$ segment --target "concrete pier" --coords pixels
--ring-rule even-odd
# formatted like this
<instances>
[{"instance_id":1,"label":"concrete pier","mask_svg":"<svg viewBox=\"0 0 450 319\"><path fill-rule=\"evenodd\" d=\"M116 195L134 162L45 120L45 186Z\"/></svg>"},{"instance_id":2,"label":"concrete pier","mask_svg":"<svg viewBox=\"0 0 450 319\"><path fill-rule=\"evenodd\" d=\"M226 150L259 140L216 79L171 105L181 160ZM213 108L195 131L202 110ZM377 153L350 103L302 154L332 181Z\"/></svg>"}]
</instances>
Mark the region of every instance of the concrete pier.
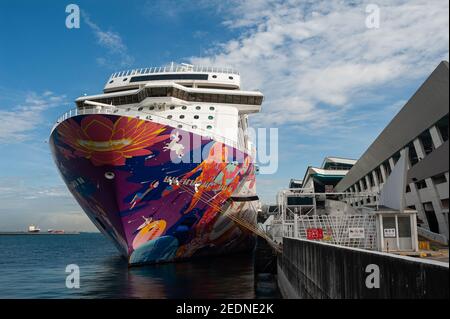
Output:
<instances>
[{"instance_id":1,"label":"concrete pier","mask_svg":"<svg viewBox=\"0 0 450 319\"><path fill-rule=\"evenodd\" d=\"M383 298L434 299L449 299L449 267L448 263L396 255L387 253L340 246L320 242L301 239L283 237L283 254L278 260L277 273L279 289L284 298L321 299L339 299L343 298L352 299L368 298L373 299Z\"/></svg>"}]
</instances>

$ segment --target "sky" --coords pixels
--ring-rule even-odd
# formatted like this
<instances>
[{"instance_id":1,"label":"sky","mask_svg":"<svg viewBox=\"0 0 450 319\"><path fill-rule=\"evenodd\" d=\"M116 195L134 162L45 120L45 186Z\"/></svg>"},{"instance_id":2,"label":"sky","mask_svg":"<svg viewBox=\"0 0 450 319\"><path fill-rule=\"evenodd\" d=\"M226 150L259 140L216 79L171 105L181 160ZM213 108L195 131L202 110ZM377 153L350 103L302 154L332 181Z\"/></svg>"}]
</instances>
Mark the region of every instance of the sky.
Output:
<instances>
[{"instance_id":1,"label":"sky","mask_svg":"<svg viewBox=\"0 0 450 319\"><path fill-rule=\"evenodd\" d=\"M241 72L242 89L259 90L265 95L262 112L249 118L253 128L278 128L278 170L273 174L257 175L258 194L265 203L274 202L276 191L287 187L291 178L302 178L308 165L320 166L325 156L338 156L358 159L372 142L440 62L449 59L449 4L447 0L405 1L301 1L217 0L67 1L42 0L38 1L4 0L0 2L0 230L22 230L34 222L42 228L63 228L67 230L94 231L94 227L71 196L53 164L47 141L51 129L58 116L74 106L73 102L79 95L100 93L109 75L118 70L164 65L172 61L215 66L234 67ZM66 28L66 5L77 4L81 10L81 28ZM367 4L375 4L379 10L379 26L369 28L366 21L373 11L366 12Z\"/></svg>"}]
</instances>

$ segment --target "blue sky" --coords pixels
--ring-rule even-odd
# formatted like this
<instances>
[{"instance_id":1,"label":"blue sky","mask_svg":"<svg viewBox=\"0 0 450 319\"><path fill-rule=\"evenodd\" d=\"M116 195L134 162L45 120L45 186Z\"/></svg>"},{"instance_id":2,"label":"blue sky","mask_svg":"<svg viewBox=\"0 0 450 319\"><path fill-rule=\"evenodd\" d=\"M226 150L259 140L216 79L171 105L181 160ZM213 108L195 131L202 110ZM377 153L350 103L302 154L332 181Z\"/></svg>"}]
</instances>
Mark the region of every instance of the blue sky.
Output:
<instances>
[{"instance_id":1,"label":"blue sky","mask_svg":"<svg viewBox=\"0 0 450 319\"><path fill-rule=\"evenodd\" d=\"M286 187L291 177L302 178L307 165L320 165L325 156L359 157L441 60L448 60L448 1L377 1L380 11L380 28L370 30L365 24L367 2L361 1L202 1L75 1L82 11L80 29L67 29L65 8L71 1L36 1L0 1L0 8L0 220L0 230L24 228L28 223L37 223L43 228L60 228L82 230L94 229L67 191L53 164L46 140L55 118L73 105L73 100L80 95L99 93L111 72L131 68L161 65L172 61L236 67L242 72L243 89L259 89L266 95L262 113L252 118L250 122L254 127L277 127L279 131L279 168L276 174L258 176L258 189L263 201L273 202L276 190Z\"/></svg>"}]
</instances>

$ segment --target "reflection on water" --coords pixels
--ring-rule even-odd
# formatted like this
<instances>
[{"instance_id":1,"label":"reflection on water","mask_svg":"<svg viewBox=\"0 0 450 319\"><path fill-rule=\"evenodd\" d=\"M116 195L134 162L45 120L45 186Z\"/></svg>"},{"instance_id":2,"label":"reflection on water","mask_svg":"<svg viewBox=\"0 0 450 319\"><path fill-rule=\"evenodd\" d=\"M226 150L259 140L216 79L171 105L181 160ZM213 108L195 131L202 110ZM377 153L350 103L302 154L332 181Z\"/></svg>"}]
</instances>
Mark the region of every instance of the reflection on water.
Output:
<instances>
[{"instance_id":1,"label":"reflection on water","mask_svg":"<svg viewBox=\"0 0 450 319\"><path fill-rule=\"evenodd\" d=\"M123 298L254 298L253 275L253 265L252 256L247 254L203 259L198 259L193 261L152 265L128 268L126 262L120 257L106 259L101 266L101 270L92 271L89 276L82 279L89 288L81 295L84 297Z\"/></svg>"},{"instance_id":2,"label":"reflection on water","mask_svg":"<svg viewBox=\"0 0 450 319\"><path fill-rule=\"evenodd\" d=\"M0 253L0 297L7 298L252 298L257 297L254 292L253 259L251 254L244 254L198 259L186 262L171 263L128 268L126 261L118 255L113 246L99 234L83 234L78 236L0 236L0 247L4 248ZM65 284L65 265L72 263L80 265L81 289L66 289Z\"/></svg>"}]
</instances>

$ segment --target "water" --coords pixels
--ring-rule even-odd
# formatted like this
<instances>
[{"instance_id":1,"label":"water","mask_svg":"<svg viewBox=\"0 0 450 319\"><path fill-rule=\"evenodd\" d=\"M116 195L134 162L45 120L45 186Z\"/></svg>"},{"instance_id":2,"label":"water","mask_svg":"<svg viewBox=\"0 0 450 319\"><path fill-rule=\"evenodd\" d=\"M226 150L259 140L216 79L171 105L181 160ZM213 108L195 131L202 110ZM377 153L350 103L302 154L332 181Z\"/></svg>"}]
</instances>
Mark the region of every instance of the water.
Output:
<instances>
[{"instance_id":1,"label":"water","mask_svg":"<svg viewBox=\"0 0 450 319\"><path fill-rule=\"evenodd\" d=\"M254 291L253 261L251 254L217 257L184 262L128 268L126 261L120 256L114 246L100 234L84 233L79 235L27 236L0 236L0 298L252 298L259 297ZM77 264L80 268L80 289L68 289L65 285L67 273L65 271L67 264Z\"/></svg>"}]
</instances>

